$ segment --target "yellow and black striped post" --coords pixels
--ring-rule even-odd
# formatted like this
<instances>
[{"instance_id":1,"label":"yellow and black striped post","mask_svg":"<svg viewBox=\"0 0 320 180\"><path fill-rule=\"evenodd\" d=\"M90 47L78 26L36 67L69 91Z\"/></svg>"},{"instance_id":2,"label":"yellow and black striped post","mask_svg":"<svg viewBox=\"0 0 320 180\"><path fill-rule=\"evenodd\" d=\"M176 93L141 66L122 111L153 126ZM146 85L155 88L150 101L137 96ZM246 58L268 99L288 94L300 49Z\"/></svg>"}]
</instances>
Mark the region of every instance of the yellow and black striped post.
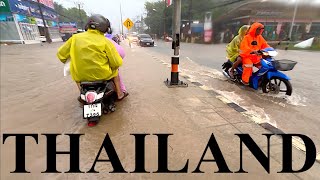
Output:
<instances>
[{"instance_id":1,"label":"yellow and black striped post","mask_svg":"<svg viewBox=\"0 0 320 180\"><path fill-rule=\"evenodd\" d=\"M166 82L165 80L165 84L169 87L188 87L188 84L185 83L179 80L179 59L180 41L179 43L180 39L179 33L178 35L177 33L175 39L172 44L172 48L174 49L174 55L175 56L171 57L171 78L169 82L168 78Z\"/></svg>"},{"instance_id":2,"label":"yellow and black striped post","mask_svg":"<svg viewBox=\"0 0 320 180\"><path fill-rule=\"evenodd\" d=\"M170 85L178 85L179 83L179 56L174 56L176 57L172 57L171 60L171 81Z\"/></svg>"}]
</instances>

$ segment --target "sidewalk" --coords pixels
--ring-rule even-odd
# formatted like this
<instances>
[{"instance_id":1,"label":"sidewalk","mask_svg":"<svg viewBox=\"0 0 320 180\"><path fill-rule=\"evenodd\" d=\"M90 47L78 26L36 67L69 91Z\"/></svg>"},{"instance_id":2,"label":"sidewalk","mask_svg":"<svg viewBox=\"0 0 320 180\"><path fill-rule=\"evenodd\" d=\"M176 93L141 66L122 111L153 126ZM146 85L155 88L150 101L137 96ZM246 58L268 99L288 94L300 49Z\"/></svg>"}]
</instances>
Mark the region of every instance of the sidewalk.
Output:
<instances>
[{"instance_id":1,"label":"sidewalk","mask_svg":"<svg viewBox=\"0 0 320 180\"><path fill-rule=\"evenodd\" d=\"M96 174L39 174L46 169L46 159L45 138L40 138L37 146L33 141L27 149L27 170L38 172L34 174L7 174L14 169L13 139L7 139L6 145L1 144L1 179L148 179L186 179L285 179L291 180L300 179L318 179L320 175L320 164L316 162L310 170L304 173L294 174L277 174L282 168L282 140L277 136L272 136L270 152L271 157L270 174L266 173L264 169L248 149L244 145L243 168L249 174L219 174L214 172L218 170L216 162L203 162L200 169L206 173L192 174L199 162L211 135L213 133L229 168L233 173L240 169L240 140L235 134L248 133L265 153L267 152L267 140L262 134L270 133L218 99L214 92L201 89L196 85L181 77L179 78L189 84L189 88L167 88L163 81L170 77L170 69L165 67L154 58L144 53L143 48L131 49L125 45L126 55L121 72L130 95L122 102L118 103L116 113L103 116L97 127L89 128L81 117L82 109L77 106L76 98L78 94L75 84L67 77L63 77L63 65L56 59L55 52L62 43L55 43L42 47L34 45L26 46L19 46L19 52L15 52L13 47L6 46L5 50L1 50L1 133L80 133L85 134L80 141L81 170L88 171L92 165L106 133L109 134L124 169L129 172L134 171L135 163L135 145L134 138L131 134L143 133L152 135L146 137L145 155L146 159L146 171L157 172L158 164L158 149L157 136L151 134L163 133L174 134L169 136L168 159L170 170L179 170L183 168L189 158L188 174L137 174L133 173L119 174L113 174L107 173L113 170L109 162L98 162L95 169L104 173ZM303 164L305 157L304 153L293 148L293 169L300 169ZM58 155L57 162L59 171L68 171L69 157L64 155ZM57 142L58 149L68 150L68 137ZM208 149L205 159L213 159ZM99 159L107 159L106 154L102 153ZM26 82L20 86L15 88L18 82ZM18 102L22 97L26 100L22 103ZM39 152L33 152L36 147ZM23 57L17 53L23 53ZM23 66L16 66L23 63Z\"/></svg>"}]
</instances>

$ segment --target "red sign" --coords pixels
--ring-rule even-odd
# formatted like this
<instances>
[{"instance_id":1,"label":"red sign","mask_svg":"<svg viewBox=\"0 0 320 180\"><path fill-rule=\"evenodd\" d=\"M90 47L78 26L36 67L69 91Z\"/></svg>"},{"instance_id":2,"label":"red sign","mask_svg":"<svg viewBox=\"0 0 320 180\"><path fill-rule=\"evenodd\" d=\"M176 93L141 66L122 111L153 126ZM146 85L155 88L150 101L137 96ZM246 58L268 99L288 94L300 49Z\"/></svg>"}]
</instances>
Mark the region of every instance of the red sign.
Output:
<instances>
[{"instance_id":1,"label":"red sign","mask_svg":"<svg viewBox=\"0 0 320 180\"><path fill-rule=\"evenodd\" d=\"M54 9L54 5L53 0L39 0L40 3L44 5L53 9ZM33 0L31 1L37 2L37 0Z\"/></svg>"}]
</instances>

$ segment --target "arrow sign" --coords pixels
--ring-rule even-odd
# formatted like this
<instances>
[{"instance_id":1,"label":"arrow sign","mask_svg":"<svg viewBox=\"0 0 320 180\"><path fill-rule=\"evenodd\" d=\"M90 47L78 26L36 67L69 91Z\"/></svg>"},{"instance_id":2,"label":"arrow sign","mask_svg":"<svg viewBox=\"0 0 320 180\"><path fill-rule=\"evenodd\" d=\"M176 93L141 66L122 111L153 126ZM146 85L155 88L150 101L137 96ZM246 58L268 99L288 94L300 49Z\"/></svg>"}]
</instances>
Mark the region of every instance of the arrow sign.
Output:
<instances>
[{"instance_id":1,"label":"arrow sign","mask_svg":"<svg viewBox=\"0 0 320 180\"><path fill-rule=\"evenodd\" d=\"M122 24L129 30L133 27L134 24L129 18Z\"/></svg>"}]
</instances>

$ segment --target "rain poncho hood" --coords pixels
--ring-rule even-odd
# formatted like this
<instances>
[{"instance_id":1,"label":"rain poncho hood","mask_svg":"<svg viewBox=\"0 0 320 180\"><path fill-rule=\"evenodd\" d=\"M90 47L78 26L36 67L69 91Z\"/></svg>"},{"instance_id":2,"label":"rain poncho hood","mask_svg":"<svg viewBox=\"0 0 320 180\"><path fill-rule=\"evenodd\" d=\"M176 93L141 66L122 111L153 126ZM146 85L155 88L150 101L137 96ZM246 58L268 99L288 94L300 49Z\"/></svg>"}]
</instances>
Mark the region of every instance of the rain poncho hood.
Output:
<instances>
[{"instance_id":1,"label":"rain poncho hood","mask_svg":"<svg viewBox=\"0 0 320 180\"><path fill-rule=\"evenodd\" d=\"M267 43L265 39L261 35L263 31L261 31L259 35L256 36L256 31L259 27L261 28L265 27L260 23L256 23L258 22L252 24L247 34L244 38L241 43L240 48L241 51L240 56L243 57L256 56L249 54L253 51L255 51L260 50L265 48L270 47ZM253 40L257 42L257 45L252 45Z\"/></svg>"},{"instance_id":2,"label":"rain poncho hood","mask_svg":"<svg viewBox=\"0 0 320 180\"><path fill-rule=\"evenodd\" d=\"M256 36L255 33L256 35L256 30L259 28L264 28L264 25L260 23L256 23L258 22L254 23L253 23L250 28L248 32L248 34L254 37ZM262 30L258 36L262 34L263 31Z\"/></svg>"},{"instance_id":3,"label":"rain poncho hood","mask_svg":"<svg viewBox=\"0 0 320 180\"><path fill-rule=\"evenodd\" d=\"M239 55L240 51L239 53L240 48L240 44L242 40L246 34L250 26L248 25L244 25L239 29L238 34L227 46L227 58L232 62L234 62Z\"/></svg>"},{"instance_id":4,"label":"rain poncho hood","mask_svg":"<svg viewBox=\"0 0 320 180\"><path fill-rule=\"evenodd\" d=\"M59 48L57 55L60 61L64 63L70 58L70 72L73 80L77 82L90 81L109 80L114 77L118 76L118 69L122 64L122 59L116 49L112 42L105 38L103 33L97 30L88 29L88 31L81 33L73 35L64 45Z\"/></svg>"}]
</instances>

